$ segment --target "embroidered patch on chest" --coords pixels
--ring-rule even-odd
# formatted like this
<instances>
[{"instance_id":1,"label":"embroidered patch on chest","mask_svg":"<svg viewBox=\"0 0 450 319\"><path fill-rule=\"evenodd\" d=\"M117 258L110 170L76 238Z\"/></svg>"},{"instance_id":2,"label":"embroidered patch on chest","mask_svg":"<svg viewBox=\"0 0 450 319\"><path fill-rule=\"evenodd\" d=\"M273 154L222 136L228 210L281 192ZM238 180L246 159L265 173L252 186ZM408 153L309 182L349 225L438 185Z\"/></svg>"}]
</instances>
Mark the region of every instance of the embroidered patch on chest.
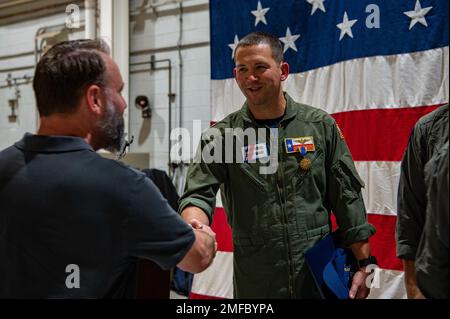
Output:
<instances>
[{"instance_id":1,"label":"embroidered patch on chest","mask_svg":"<svg viewBox=\"0 0 450 319\"><path fill-rule=\"evenodd\" d=\"M299 152L304 155L308 152L313 152L315 151L315 147L314 140L313 136L305 136L307 137L285 138L285 146L287 154Z\"/></svg>"}]
</instances>

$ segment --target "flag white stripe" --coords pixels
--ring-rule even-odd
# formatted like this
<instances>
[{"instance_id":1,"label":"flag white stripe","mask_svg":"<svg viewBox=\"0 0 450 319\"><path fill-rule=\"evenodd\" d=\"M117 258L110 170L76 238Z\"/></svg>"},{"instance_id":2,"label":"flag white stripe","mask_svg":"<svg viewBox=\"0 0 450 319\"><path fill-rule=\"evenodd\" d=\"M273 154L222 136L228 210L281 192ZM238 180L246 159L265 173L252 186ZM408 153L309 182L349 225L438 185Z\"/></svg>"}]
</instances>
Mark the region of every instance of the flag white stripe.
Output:
<instances>
[{"instance_id":1,"label":"flag white stripe","mask_svg":"<svg viewBox=\"0 0 450 319\"><path fill-rule=\"evenodd\" d=\"M406 299L406 292L404 284L404 272L400 271L385 269L377 269L376 273L374 277L373 284L379 283L378 288L373 286L369 295L367 299Z\"/></svg>"},{"instance_id":2,"label":"flag white stripe","mask_svg":"<svg viewBox=\"0 0 450 319\"><path fill-rule=\"evenodd\" d=\"M362 192L366 209L369 214L389 215L396 215L397 199L398 185L400 173L400 168L401 162L377 161L356 161L355 164L357 170L360 176L365 183L365 186L362 190ZM216 199L216 207L223 208L220 192L218 192Z\"/></svg>"},{"instance_id":3,"label":"flag white stripe","mask_svg":"<svg viewBox=\"0 0 450 319\"><path fill-rule=\"evenodd\" d=\"M233 298L232 276L233 268L233 253L227 252L218 252L215 259L210 267L203 272L194 276L192 288L192 293L199 295L231 299ZM403 271L398 271L386 269L377 269L372 285L379 285L372 287L371 292L368 298L373 299L404 299L406 295L403 281L404 275Z\"/></svg>"},{"instance_id":4,"label":"flag white stripe","mask_svg":"<svg viewBox=\"0 0 450 319\"><path fill-rule=\"evenodd\" d=\"M218 251L212 264L204 271L194 276L191 292L200 295L224 298L229 299L233 299L233 282L232 278L233 272L233 253L229 252L224 252Z\"/></svg>"},{"instance_id":5,"label":"flag white stripe","mask_svg":"<svg viewBox=\"0 0 450 319\"><path fill-rule=\"evenodd\" d=\"M393 109L401 107L410 107L443 104L449 102L449 51L447 47L406 54L386 56L378 56L345 61L321 68L302 73L291 74L285 84L285 89L296 101L320 108L331 114L339 112L372 109ZM212 101L212 121L222 120L226 115L239 109L245 100L234 79L216 80L211 81Z\"/></svg>"},{"instance_id":6,"label":"flag white stripe","mask_svg":"<svg viewBox=\"0 0 450 319\"><path fill-rule=\"evenodd\" d=\"M400 172L401 162L369 161L358 161L354 163L360 176L365 183L365 187L362 190L363 197L366 207L367 213L371 214L388 215L397 215L397 197Z\"/></svg>"},{"instance_id":7,"label":"flag white stripe","mask_svg":"<svg viewBox=\"0 0 450 319\"><path fill-rule=\"evenodd\" d=\"M216 207L219 208L223 208L222 199L220 193L220 191L219 191L216 196Z\"/></svg>"}]
</instances>

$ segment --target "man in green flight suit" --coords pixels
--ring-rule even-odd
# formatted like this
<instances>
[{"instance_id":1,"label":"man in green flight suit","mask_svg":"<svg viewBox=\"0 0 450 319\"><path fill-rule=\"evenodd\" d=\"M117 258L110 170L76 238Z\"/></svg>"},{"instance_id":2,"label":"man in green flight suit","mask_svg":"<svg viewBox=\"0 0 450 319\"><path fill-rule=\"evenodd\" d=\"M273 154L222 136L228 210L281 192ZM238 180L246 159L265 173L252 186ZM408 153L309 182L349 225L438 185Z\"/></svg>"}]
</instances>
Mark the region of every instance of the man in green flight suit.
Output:
<instances>
[{"instance_id":1,"label":"man in green flight suit","mask_svg":"<svg viewBox=\"0 0 450 319\"><path fill-rule=\"evenodd\" d=\"M447 135L446 141L427 163L424 170L424 178L426 186L427 204L425 222L417 251L415 262L417 285L426 298L435 299L449 299L450 295L449 290L449 204L448 196L449 190L449 144Z\"/></svg>"},{"instance_id":2,"label":"man in green flight suit","mask_svg":"<svg viewBox=\"0 0 450 319\"><path fill-rule=\"evenodd\" d=\"M224 200L224 207L233 233L234 253L234 298L320 298L319 293L304 260L304 253L330 231L330 213L334 212L340 231L343 244L351 248L361 267L353 278L349 298L366 298L370 291L366 281L370 273L365 271L366 266L373 262L368 241L369 237L375 233L374 227L368 223L361 192L364 185L358 175L342 134L333 119L322 110L294 102L282 89L282 83L289 75L289 65L283 61L283 53L279 40L268 33L256 32L248 35L239 42L235 50L235 78L247 101L240 110L231 114L203 134L198 154L202 157L189 168L185 193L180 200L180 211L183 218L195 228L210 224L214 211L216 194L220 187ZM221 155L214 154L215 161L210 160L211 151L224 150ZM251 130L258 131L257 139L252 141ZM271 160L269 167L265 166L268 156ZM270 138L262 132L269 132Z\"/></svg>"},{"instance_id":3,"label":"man in green flight suit","mask_svg":"<svg viewBox=\"0 0 450 319\"><path fill-rule=\"evenodd\" d=\"M425 297L417 285L416 278L415 260L418 253L418 248L424 227L428 212L427 207L428 202L427 195L427 184L425 180L424 169L426 164L442 147L449 138L449 105L446 104L420 118L415 125L409 139L407 147L401 163L401 173L399 182L397 204L396 245L396 253L398 258L402 259L405 273L404 280L408 299L421 299Z\"/></svg>"}]
</instances>

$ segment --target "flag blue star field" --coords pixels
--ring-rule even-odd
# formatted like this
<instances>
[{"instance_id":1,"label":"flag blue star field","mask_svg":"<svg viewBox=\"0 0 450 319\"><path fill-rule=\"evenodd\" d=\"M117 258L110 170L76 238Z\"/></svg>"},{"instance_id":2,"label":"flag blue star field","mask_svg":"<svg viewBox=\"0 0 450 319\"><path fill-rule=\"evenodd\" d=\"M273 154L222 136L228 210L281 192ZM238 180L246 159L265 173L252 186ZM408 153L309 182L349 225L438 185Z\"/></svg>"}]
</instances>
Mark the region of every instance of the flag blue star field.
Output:
<instances>
[{"instance_id":1,"label":"flag blue star field","mask_svg":"<svg viewBox=\"0 0 450 319\"><path fill-rule=\"evenodd\" d=\"M211 0L210 4L211 28L211 55L212 79L224 79L233 77L233 65L231 45L235 45L235 39L240 39L247 34L254 31L262 31L274 34L283 42L286 61L290 64L292 73L304 72L347 60L382 55L389 55L421 51L441 47L448 45L448 1L432 1L422 0L423 21L418 18L412 29L409 29L412 20L405 13L414 11L415 1L334 0L320 1L290 0L274 1L264 0L259 1L237 0L227 0L217 1ZM258 2L264 11L256 12ZM340 29L337 25L344 22L345 26ZM420 26L421 20L429 27ZM345 25L345 16L348 21Z\"/></svg>"},{"instance_id":2,"label":"flag blue star field","mask_svg":"<svg viewBox=\"0 0 450 319\"><path fill-rule=\"evenodd\" d=\"M299 102L323 109L336 119L349 147L359 173L366 185L363 193L369 220L378 230L371 240L372 253L378 258L381 270L377 275L382 284L380 289L372 289L370 298L405 298L402 265L395 252L396 199L401 160L414 124L422 116L449 101L449 52L449 0L223 0L210 0L211 74L211 91L212 121L217 121L240 108L245 100L233 78L233 54L237 42L247 34L254 31L270 32L279 38L283 47L285 60L290 64L290 74L283 89ZM219 244L222 254L207 271L194 277L192 297L232 298L232 248L230 231L216 221L213 226L229 235L219 236L224 242ZM218 207L216 216L222 221L223 208Z\"/></svg>"}]
</instances>

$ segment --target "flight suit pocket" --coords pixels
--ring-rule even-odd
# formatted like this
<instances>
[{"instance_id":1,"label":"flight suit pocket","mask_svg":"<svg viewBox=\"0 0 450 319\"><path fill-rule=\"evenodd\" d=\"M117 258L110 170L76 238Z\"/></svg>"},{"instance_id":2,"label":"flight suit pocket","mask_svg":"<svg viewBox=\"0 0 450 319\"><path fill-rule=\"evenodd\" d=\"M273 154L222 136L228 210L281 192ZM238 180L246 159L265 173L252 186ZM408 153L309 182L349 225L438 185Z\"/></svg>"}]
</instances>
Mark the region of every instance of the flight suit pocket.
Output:
<instances>
[{"instance_id":1,"label":"flight suit pocket","mask_svg":"<svg viewBox=\"0 0 450 319\"><path fill-rule=\"evenodd\" d=\"M254 236L251 237L237 236L235 237L234 238L234 242L236 246L246 247L253 246L259 246L264 245L264 241L263 238Z\"/></svg>"},{"instance_id":2,"label":"flight suit pocket","mask_svg":"<svg viewBox=\"0 0 450 319\"><path fill-rule=\"evenodd\" d=\"M352 164L347 161L350 161L344 158L334 165L332 169L333 173L336 177L341 187L342 195L352 198L358 197L361 190L364 186L364 183L354 168Z\"/></svg>"},{"instance_id":3,"label":"flight suit pocket","mask_svg":"<svg viewBox=\"0 0 450 319\"><path fill-rule=\"evenodd\" d=\"M233 237L234 241L234 248L233 252L234 256L233 269L235 283L234 287L235 293L235 298L267 298L277 293L279 273L284 273L288 270L284 265L280 266L278 265L284 262L281 255L282 249L274 250L273 247L267 246L263 239L256 235L244 236L237 236Z\"/></svg>"},{"instance_id":4,"label":"flight suit pocket","mask_svg":"<svg viewBox=\"0 0 450 319\"><path fill-rule=\"evenodd\" d=\"M263 192L267 191L266 190L266 181L262 178L247 164L238 164L238 166L241 172L242 172L250 179L253 184Z\"/></svg>"},{"instance_id":5,"label":"flight suit pocket","mask_svg":"<svg viewBox=\"0 0 450 319\"><path fill-rule=\"evenodd\" d=\"M320 226L313 229L307 230L306 234L308 239L315 239L320 238L329 233L330 231L330 227L327 223L326 225Z\"/></svg>"}]
</instances>

